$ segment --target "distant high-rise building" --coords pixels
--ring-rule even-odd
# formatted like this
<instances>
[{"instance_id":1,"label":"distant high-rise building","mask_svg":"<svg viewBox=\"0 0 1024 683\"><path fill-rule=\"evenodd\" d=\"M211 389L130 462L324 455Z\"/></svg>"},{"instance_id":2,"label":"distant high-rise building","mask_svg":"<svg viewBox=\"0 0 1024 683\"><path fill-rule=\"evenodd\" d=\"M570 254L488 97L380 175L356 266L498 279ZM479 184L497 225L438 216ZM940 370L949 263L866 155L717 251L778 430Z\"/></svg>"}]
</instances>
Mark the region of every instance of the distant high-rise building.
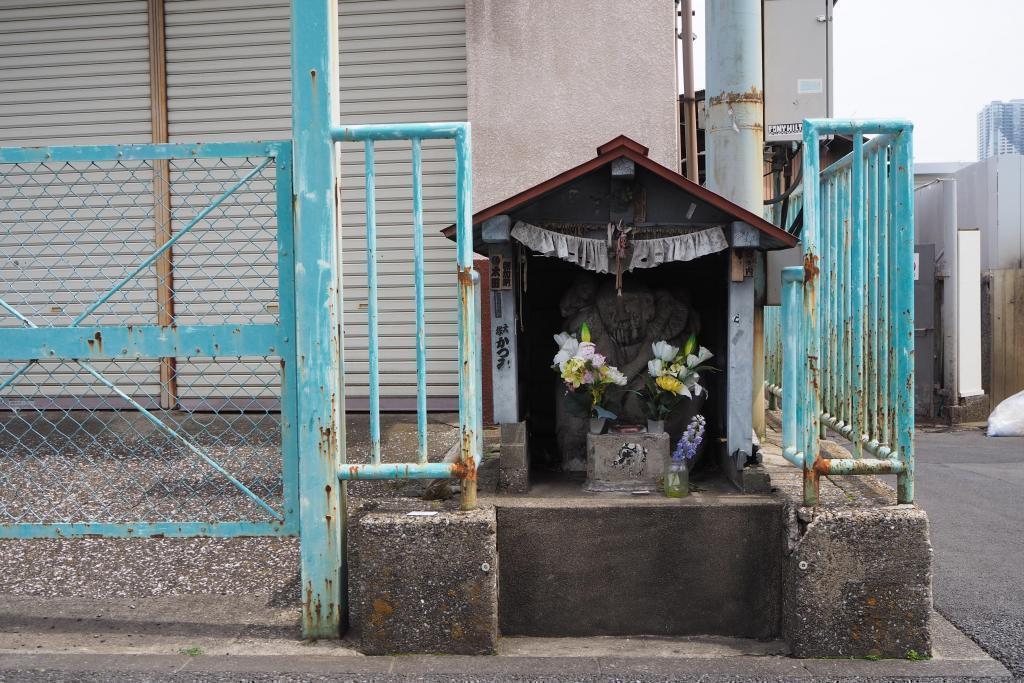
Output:
<instances>
[{"instance_id":1,"label":"distant high-rise building","mask_svg":"<svg viewBox=\"0 0 1024 683\"><path fill-rule=\"evenodd\" d=\"M1024 154L1024 99L1015 99L1008 102L993 101L979 112L978 117L977 147L979 161L993 156L1007 154Z\"/></svg>"}]
</instances>

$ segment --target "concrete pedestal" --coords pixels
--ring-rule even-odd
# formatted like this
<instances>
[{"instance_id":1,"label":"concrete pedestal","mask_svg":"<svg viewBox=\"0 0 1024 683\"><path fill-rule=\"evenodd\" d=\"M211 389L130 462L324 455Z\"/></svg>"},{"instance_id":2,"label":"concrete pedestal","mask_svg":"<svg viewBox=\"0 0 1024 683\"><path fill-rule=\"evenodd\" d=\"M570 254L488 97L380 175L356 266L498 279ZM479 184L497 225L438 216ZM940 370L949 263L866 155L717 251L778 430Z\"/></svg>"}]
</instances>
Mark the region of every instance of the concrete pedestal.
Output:
<instances>
[{"instance_id":1,"label":"concrete pedestal","mask_svg":"<svg viewBox=\"0 0 1024 683\"><path fill-rule=\"evenodd\" d=\"M512 493L527 493L529 489L529 458L527 430L526 421L501 424L501 429L499 487L503 492Z\"/></svg>"},{"instance_id":2,"label":"concrete pedestal","mask_svg":"<svg viewBox=\"0 0 1024 683\"><path fill-rule=\"evenodd\" d=\"M498 634L496 521L494 509L486 506L467 512L458 511L456 504L420 503L370 505L352 516L348 546L350 560L349 573L350 616L361 650L368 655L403 654L494 654Z\"/></svg>"},{"instance_id":3,"label":"concrete pedestal","mask_svg":"<svg viewBox=\"0 0 1024 683\"><path fill-rule=\"evenodd\" d=\"M659 478L663 476L666 461L669 456L669 435L665 432L654 434L643 432L632 434L607 434L601 435L587 434L587 479L584 489L591 491L657 491Z\"/></svg>"},{"instance_id":4,"label":"concrete pedestal","mask_svg":"<svg viewBox=\"0 0 1024 683\"><path fill-rule=\"evenodd\" d=\"M909 504L855 509L800 509L798 513L804 530L787 561L783 631L796 657L906 657L911 650L926 656L931 654L930 615L932 607L931 578L931 550L926 512Z\"/></svg>"}]
</instances>

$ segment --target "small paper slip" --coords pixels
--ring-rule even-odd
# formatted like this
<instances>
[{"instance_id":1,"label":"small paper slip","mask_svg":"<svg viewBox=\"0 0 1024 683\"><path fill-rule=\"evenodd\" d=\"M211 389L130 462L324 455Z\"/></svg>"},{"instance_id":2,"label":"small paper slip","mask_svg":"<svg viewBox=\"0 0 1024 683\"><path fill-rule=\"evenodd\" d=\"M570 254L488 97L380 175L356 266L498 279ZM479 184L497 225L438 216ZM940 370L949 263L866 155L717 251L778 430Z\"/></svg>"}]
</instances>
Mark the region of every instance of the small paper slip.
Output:
<instances>
[{"instance_id":1,"label":"small paper slip","mask_svg":"<svg viewBox=\"0 0 1024 683\"><path fill-rule=\"evenodd\" d=\"M439 513L435 511L413 511L407 513L407 516L434 516Z\"/></svg>"}]
</instances>

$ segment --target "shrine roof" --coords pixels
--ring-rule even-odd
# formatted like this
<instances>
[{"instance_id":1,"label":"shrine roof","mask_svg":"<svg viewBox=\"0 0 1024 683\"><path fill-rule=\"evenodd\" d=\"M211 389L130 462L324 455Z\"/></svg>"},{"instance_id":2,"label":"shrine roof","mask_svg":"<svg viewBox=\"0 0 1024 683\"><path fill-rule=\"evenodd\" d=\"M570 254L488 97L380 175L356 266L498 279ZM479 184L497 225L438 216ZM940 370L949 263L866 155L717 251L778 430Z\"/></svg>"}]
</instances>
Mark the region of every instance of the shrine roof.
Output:
<instances>
[{"instance_id":1,"label":"shrine roof","mask_svg":"<svg viewBox=\"0 0 1024 683\"><path fill-rule=\"evenodd\" d=\"M479 226L489 218L526 211L532 206L584 180L589 176L595 176L617 159L626 158L648 174L667 183L669 189L684 197L692 204L699 206L719 224L735 221L745 223L759 231L762 236L760 249L779 249L795 246L799 241L796 236L774 225L763 218L649 158L648 148L623 134L597 148L597 156L475 213L473 219L475 237L474 244L476 252L486 253L486 245L481 243ZM455 225L450 225L442 231L450 239L455 239ZM692 215L694 208L684 213Z\"/></svg>"}]
</instances>

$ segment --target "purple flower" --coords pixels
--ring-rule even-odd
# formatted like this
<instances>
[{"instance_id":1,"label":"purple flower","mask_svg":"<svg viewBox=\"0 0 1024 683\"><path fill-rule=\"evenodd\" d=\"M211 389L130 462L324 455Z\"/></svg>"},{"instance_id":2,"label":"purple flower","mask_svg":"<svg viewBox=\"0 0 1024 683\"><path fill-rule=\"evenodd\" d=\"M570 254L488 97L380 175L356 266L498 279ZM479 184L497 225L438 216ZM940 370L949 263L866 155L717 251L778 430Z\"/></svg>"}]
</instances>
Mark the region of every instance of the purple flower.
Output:
<instances>
[{"instance_id":1,"label":"purple flower","mask_svg":"<svg viewBox=\"0 0 1024 683\"><path fill-rule=\"evenodd\" d=\"M673 463L684 463L688 465L693 461L702 442L704 434L706 422L705 418L701 415L696 415L691 420L683 434L679 440L672 454Z\"/></svg>"}]
</instances>

